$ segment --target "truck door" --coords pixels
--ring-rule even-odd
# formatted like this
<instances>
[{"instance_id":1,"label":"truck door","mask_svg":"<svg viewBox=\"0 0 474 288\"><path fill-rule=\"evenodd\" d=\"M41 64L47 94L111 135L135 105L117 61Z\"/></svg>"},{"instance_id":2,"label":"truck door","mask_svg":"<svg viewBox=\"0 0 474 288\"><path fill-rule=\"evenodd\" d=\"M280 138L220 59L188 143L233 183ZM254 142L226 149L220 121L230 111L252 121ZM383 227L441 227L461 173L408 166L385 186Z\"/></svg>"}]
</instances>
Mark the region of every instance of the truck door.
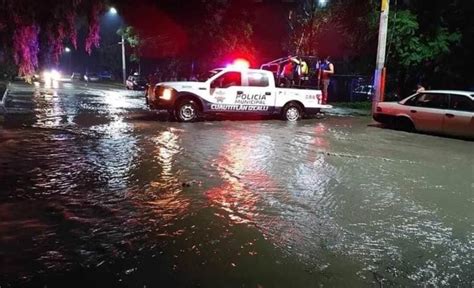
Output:
<instances>
[{"instance_id":1,"label":"truck door","mask_svg":"<svg viewBox=\"0 0 474 288\"><path fill-rule=\"evenodd\" d=\"M235 103L236 96L242 85L242 77L240 72L230 71L221 75L217 78L212 81L210 85L210 93L211 97L210 110L225 111L232 111L236 110L229 106L236 104Z\"/></svg>"},{"instance_id":2,"label":"truck door","mask_svg":"<svg viewBox=\"0 0 474 288\"><path fill-rule=\"evenodd\" d=\"M275 105L275 89L271 85L268 73L256 71L248 71L243 74L243 86L241 90L237 95L236 100L236 104L240 104L246 106L249 112L260 112L258 113L267 112L271 112Z\"/></svg>"}]
</instances>

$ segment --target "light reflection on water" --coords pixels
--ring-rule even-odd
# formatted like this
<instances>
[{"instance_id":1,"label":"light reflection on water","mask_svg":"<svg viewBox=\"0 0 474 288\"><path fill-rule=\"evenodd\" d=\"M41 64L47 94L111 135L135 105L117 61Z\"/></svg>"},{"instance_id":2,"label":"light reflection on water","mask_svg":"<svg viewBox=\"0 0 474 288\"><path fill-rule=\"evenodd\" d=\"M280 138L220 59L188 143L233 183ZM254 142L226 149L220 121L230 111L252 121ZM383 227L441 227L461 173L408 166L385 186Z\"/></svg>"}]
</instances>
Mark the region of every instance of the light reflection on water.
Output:
<instances>
[{"instance_id":1,"label":"light reflection on water","mask_svg":"<svg viewBox=\"0 0 474 288\"><path fill-rule=\"evenodd\" d=\"M172 223L187 212L192 201L182 195L183 189L183 185L179 178L180 172L175 166L176 160L176 155L182 152L179 136L173 129L163 131L160 131L157 136L152 136L151 141L153 145L152 153L147 157L151 157L153 161L161 171L153 170L154 175L145 194L147 195L143 204L138 201L134 204L149 206L164 223Z\"/></svg>"},{"instance_id":2,"label":"light reflection on water","mask_svg":"<svg viewBox=\"0 0 474 288\"><path fill-rule=\"evenodd\" d=\"M271 146L267 144L264 138L256 139L243 139L243 133L241 131L234 133L228 133L223 136L227 143L219 153L217 158L213 164L216 168L223 183L220 187L211 188L206 194L212 204L216 204L225 211L230 220L236 223L242 223L253 222L256 211L256 205L259 196L252 189L256 187L265 187L271 189L271 179L264 173L259 161L249 162L253 155L259 155L259 157L266 158L266 154L273 150Z\"/></svg>"},{"instance_id":3,"label":"light reflection on water","mask_svg":"<svg viewBox=\"0 0 474 288\"><path fill-rule=\"evenodd\" d=\"M173 164L175 163L174 156L181 151L178 140L178 135L172 131L163 131L156 137L152 140L155 145L156 149L154 153L154 158L158 161L162 168L161 177L174 177L173 168Z\"/></svg>"},{"instance_id":4,"label":"light reflection on water","mask_svg":"<svg viewBox=\"0 0 474 288\"><path fill-rule=\"evenodd\" d=\"M250 267L258 275L296 271L280 283L288 284L295 279L310 279L303 283L343 286L349 282L354 286L379 285L406 286L422 285L445 286L468 286L473 277L472 261L474 237L473 209L472 176L473 161L471 143L449 139L390 131L367 127L367 119L339 119L307 120L296 124L277 121L224 121L184 124L146 119L133 120L130 110L137 109L140 99L109 91L95 95L88 91L67 95L61 90L56 93L36 95L35 130L2 132L8 140L0 142L0 196L3 202L0 206L0 247L6 247L1 261L8 264L7 275L27 275L72 269L78 262L96 267L122 259L129 267L116 273L131 275L146 267L142 259L131 260L142 252L146 255L170 254L168 259L151 263L165 263L164 271L186 278L189 271L197 271L201 278L234 275L227 268ZM206 268L179 271L189 262ZM289 259L295 265L280 264ZM136 274L145 279L151 274Z\"/></svg>"},{"instance_id":5,"label":"light reflection on water","mask_svg":"<svg viewBox=\"0 0 474 288\"><path fill-rule=\"evenodd\" d=\"M264 139L277 140L281 134L263 131L253 134L255 127L251 126L246 132L226 133L229 144L225 145L217 162L218 171L227 184L209 191L210 199L227 212L230 220L238 223L251 222L278 246L324 270L331 265L344 269L331 261L331 253L347 255L364 263L358 273L361 278L369 280L373 277L379 281L402 285L411 285L411 281L433 285L446 285L450 283L470 283L472 260L471 230L463 240L454 238L452 230L434 210L414 200L406 189L412 193L430 188L439 198L438 193L446 193L446 184L467 194L469 186L460 181L426 187L425 181L404 183L407 178L425 179L438 173L435 168L430 176L426 176L425 159L407 158L402 154L375 156L369 156L373 147L367 146L354 153L333 139L333 134L320 125L312 136L305 131L294 131L292 140L274 145L267 145L268 150L256 152L255 146L266 147L258 141ZM359 143L346 134L338 132L337 138L359 147ZM467 157L465 165L472 167L472 158ZM414 257L411 251L417 251L419 257ZM425 149L425 144L412 149ZM248 175L257 175L255 180ZM472 222L466 226L472 229Z\"/></svg>"}]
</instances>

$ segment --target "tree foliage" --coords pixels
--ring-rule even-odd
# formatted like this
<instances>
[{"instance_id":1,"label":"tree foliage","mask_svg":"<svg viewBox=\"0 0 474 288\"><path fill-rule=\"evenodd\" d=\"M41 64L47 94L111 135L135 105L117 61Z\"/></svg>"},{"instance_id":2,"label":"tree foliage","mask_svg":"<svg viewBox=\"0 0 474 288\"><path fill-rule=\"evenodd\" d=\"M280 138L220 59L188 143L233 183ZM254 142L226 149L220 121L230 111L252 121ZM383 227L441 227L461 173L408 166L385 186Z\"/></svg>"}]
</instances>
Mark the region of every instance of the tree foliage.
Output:
<instances>
[{"instance_id":1,"label":"tree foliage","mask_svg":"<svg viewBox=\"0 0 474 288\"><path fill-rule=\"evenodd\" d=\"M460 11L460 1L453 3L435 3L422 5L413 1L395 2L390 12L388 38L387 63L389 74L398 83L400 95L408 95L417 82L421 82L427 87L443 89L451 88L458 89L465 89L470 80L464 65L466 59L456 53L465 44L467 39L473 38L466 31L470 29L473 34L472 25L464 27L456 23L467 15ZM467 57L474 57L473 53L469 52ZM456 14L462 17L451 17ZM455 62L462 63L459 67Z\"/></svg>"},{"instance_id":2,"label":"tree foliage","mask_svg":"<svg viewBox=\"0 0 474 288\"><path fill-rule=\"evenodd\" d=\"M473 18L474 8L471 1L467 0L426 2L420 1L391 1L387 49L387 63L389 75L395 76L400 86L407 86L408 79L430 78L432 83L442 79L454 79L458 82L473 82L467 68L466 60L474 60L474 29ZM358 69L351 69L357 73L370 73L374 70L380 10L380 1L335 0L329 1L327 7L321 7L316 0L301 0L289 14L290 42L288 46L289 53L328 55L340 60L344 60L347 65Z\"/></svg>"},{"instance_id":3,"label":"tree foliage","mask_svg":"<svg viewBox=\"0 0 474 288\"><path fill-rule=\"evenodd\" d=\"M49 55L53 62L57 63L64 48L64 44L67 40L77 49L77 36L75 24L79 17L86 17L89 29L85 42L86 52L91 53L91 48L99 46L99 16L104 7L103 2L98 0L64 0L60 1L48 0L37 1L27 0L2 0L0 7L0 37L2 44L2 50L12 54L20 75L32 75L39 66L40 47L48 47L47 51L40 52ZM12 43L11 49L7 48Z\"/></svg>"},{"instance_id":4,"label":"tree foliage","mask_svg":"<svg viewBox=\"0 0 474 288\"><path fill-rule=\"evenodd\" d=\"M314 0L303 0L298 2L297 7L289 12L288 21L291 35L288 49L290 54L317 55L323 54L332 56L353 55L366 50L367 46L373 38L373 21L368 21L370 15L371 1L367 1L362 4L358 1L354 0L343 1L339 0L330 1L327 6L321 6L320 1Z\"/></svg>"},{"instance_id":5,"label":"tree foliage","mask_svg":"<svg viewBox=\"0 0 474 288\"><path fill-rule=\"evenodd\" d=\"M139 62L140 56L141 56L140 52L140 48L144 45L146 45L146 41L143 41L136 30L131 26L127 26L123 28L120 28L117 32L118 35L122 36L125 41L130 47L132 51L130 55L130 61L133 62Z\"/></svg>"},{"instance_id":6,"label":"tree foliage","mask_svg":"<svg viewBox=\"0 0 474 288\"><path fill-rule=\"evenodd\" d=\"M225 0L223 1L201 1L205 6L205 12L203 15L203 25L199 28L200 32L195 30L196 34L191 35L197 36L192 46L203 46L206 48L201 50L203 54L198 56L211 66L221 66L223 62L229 61L231 58L242 57L246 58L251 62L255 60L256 50L254 43L253 19L246 7L251 7L250 5L246 5L248 1Z\"/></svg>"},{"instance_id":7,"label":"tree foliage","mask_svg":"<svg viewBox=\"0 0 474 288\"><path fill-rule=\"evenodd\" d=\"M423 34L420 30L419 23L416 16L410 10L402 10L391 14L389 21L389 32L390 38L388 44L390 48L388 55L389 62L393 65L399 65L404 68L408 68L419 65L425 62L434 60L443 55L450 52L452 45L460 42L461 38L461 34L457 32L449 32L447 28L443 27L437 27L437 30L431 35Z\"/></svg>"}]
</instances>

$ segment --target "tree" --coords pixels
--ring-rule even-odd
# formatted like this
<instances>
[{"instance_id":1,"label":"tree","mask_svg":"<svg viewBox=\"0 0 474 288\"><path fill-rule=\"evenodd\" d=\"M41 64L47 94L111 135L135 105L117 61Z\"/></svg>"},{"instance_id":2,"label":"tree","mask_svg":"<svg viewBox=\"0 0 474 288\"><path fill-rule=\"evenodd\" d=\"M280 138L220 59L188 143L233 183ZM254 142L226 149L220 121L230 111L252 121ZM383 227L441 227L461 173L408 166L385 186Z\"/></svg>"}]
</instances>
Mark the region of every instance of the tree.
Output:
<instances>
[{"instance_id":1,"label":"tree","mask_svg":"<svg viewBox=\"0 0 474 288\"><path fill-rule=\"evenodd\" d=\"M360 1L352 0L344 1L338 0L330 1L327 6L321 6L319 0L304 0L299 2L295 9L291 10L288 16L288 21L290 32L290 42L287 48L290 54L315 55L328 55L336 57L352 56L367 50L367 46L371 46L371 41L374 37L373 20L368 15L372 17L370 13L373 1L365 1L361 5Z\"/></svg>"},{"instance_id":2,"label":"tree","mask_svg":"<svg viewBox=\"0 0 474 288\"><path fill-rule=\"evenodd\" d=\"M130 55L130 62L134 62L139 64L141 55L140 53L140 49L142 46L144 44L136 30L131 26L127 26L123 28L120 28L117 32L118 35L122 36L125 41L130 47L132 52Z\"/></svg>"},{"instance_id":3,"label":"tree","mask_svg":"<svg viewBox=\"0 0 474 288\"><path fill-rule=\"evenodd\" d=\"M414 14L418 23L419 34L424 38L435 39L437 34L442 34L449 35L454 33L459 35L459 39L455 38L448 46L449 51L444 52L434 59L427 61L416 67L420 69L427 85L437 88L470 89L474 89L474 75L471 71L474 64L474 28L473 16L474 8L471 0L464 0L448 1L436 0L428 2L404 0L403 2L399 1L396 7L401 10L408 10Z\"/></svg>"},{"instance_id":4,"label":"tree","mask_svg":"<svg viewBox=\"0 0 474 288\"><path fill-rule=\"evenodd\" d=\"M16 64L20 75L32 75L38 67L40 53L51 56L52 61L57 63L64 48L65 41L70 41L77 49L77 36L75 24L78 18L85 17L89 27L87 36L85 40L85 49L90 54L93 47L97 47L99 43L99 16L104 7L103 1L97 0L64 0L60 1L48 0L37 1L31 0L2 0L0 7L0 38L3 44L2 50L6 53L11 53ZM11 49L7 49L11 42Z\"/></svg>"},{"instance_id":5,"label":"tree","mask_svg":"<svg viewBox=\"0 0 474 288\"><path fill-rule=\"evenodd\" d=\"M435 70L440 69L441 62L439 60L450 54L453 48L460 43L462 36L459 32L455 31L451 32L443 23L434 23L429 26L420 26L420 21L417 16L413 11L407 9L395 10L390 15L389 22L387 52L387 66L389 72L399 85L399 93L404 96L409 94L417 82L429 82L423 84L431 86L429 83L434 83L436 76Z\"/></svg>"},{"instance_id":6,"label":"tree","mask_svg":"<svg viewBox=\"0 0 474 288\"><path fill-rule=\"evenodd\" d=\"M3 50L2 52L0 49L0 79L7 78L12 75L16 73L18 71L10 52Z\"/></svg>"},{"instance_id":7,"label":"tree","mask_svg":"<svg viewBox=\"0 0 474 288\"><path fill-rule=\"evenodd\" d=\"M443 1L438 1L427 3L419 1L395 1L391 3L387 48L387 64L389 76L402 87L409 87L416 78L429 78L432 83L441 78L448 79L462 78L461 74L463 70L465 75L472 75L465 70L461 68L466 58L473 59L474 50L460 47L474 47L473 35L474 29L469 17L463 10L473 12L469 5L467 0L461 0L450 3ZM291 40L288 46L289 53L329 55L342 59L352 67L357 67L351 71L370 75L374 71L380 6L380 1L376 1L338 0L330 1L328 6L324 7L319 6L317 0L302 0L289 15L289 25L291 36ZM459 58L452 55L458 49L464 57L459 63Z\"/></svg>"},{"instance_id":8,"label":"tree","mask_svg":"<svg viewBox=\"0 0 474 288\"><path fill-rule=\"evenodd\" d=\"M189 34L193 36L190 45L190 50L193 55L193 59L199 59L204 63L205 69L220 66L236 58L245 58L252 63L255 62L257 51L254 44L253 20L249 10L252 6L251 1L238 1L234 0L212 1L205 1L201 0L199 4L205 6L200 19L194 19L201 25L195 25L190 29Z\"/></svg>"},{"instance_id":9,"label":"tree","mask_svg":"<svg viewBox=\"0 0 474 288\"><path fill-rule=\"evenodd\" d=\"M221 20L215 19L214 39L210 51L213 58L214 65L222 64L223 61L227 61L242 57L245 58L251 62L255 61L255 57L256 51L253 39L253 27L248 12L244 10L236 14L232 7L228 7L223 13Z\"/></svg>"},{"instance_id":10,"label":"tree","mask_svg":"<svg viewBox=\"0 0 474 288\"><path fill-rule=\"evenodd\" d=\"M416 16L410 10L401 10L391 15L389 21L390 24L388 33L390 37L388 45L390 48L388 51L388 64L400 66L406 69L416 66L428 61L432 61L445 54L449 53L453 44L457 44L461 39L461 34L457 32L450 32L444 27L437 27L437 31L431 35L427 35L422 33L419 28L419 24Z\"/></svg>"}]
</instances>

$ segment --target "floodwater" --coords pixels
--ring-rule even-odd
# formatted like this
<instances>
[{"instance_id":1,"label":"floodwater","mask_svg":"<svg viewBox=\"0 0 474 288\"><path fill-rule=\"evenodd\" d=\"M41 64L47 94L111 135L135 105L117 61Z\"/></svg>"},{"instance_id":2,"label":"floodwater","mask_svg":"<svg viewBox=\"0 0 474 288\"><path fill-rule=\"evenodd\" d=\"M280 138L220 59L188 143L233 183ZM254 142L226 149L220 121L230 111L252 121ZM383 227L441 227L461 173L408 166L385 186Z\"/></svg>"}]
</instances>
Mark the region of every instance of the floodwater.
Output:
<instances>
[{"instance_id":1,"label":"floodwater","mask_svg":"<svg viewBox=\"0 0 474 288\"><path fill-rule=\"evenodd\" d=\"M41 89L15 84L7 103L8 113L0 136L0 286L99 287L362 287L438 286L473 287L474 280L474 142L383 129L371 126L369 117L344 117L330 116L293 123L276 120L212 121L184 124L166 121L166 117L145 110L141 94L108 87L65 84L56 89Z\"/></svg>"}]
</instances>

